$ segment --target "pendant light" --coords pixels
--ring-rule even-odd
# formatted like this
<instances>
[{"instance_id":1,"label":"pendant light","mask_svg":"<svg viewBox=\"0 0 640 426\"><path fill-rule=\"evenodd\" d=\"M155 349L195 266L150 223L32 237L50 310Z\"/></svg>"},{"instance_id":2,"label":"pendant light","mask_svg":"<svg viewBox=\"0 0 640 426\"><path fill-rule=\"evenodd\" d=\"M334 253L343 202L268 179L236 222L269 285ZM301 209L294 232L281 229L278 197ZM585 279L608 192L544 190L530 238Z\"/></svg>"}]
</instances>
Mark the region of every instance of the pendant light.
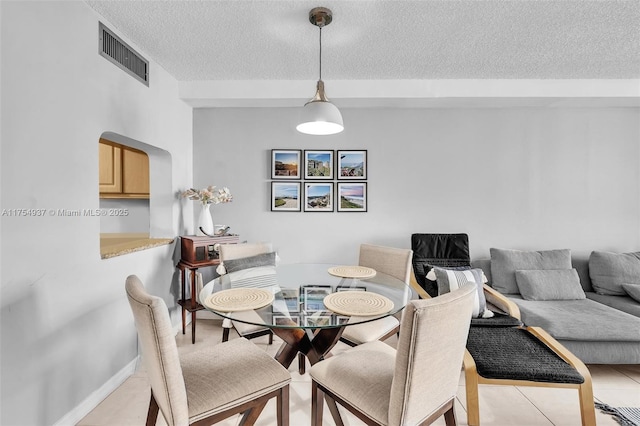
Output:
<instances>
[{"instance_id":1,"label":"pendant light","mask_svg":"<svg viewBox=\"0 0 640 426\"><path fill-rule=\"evenodd\" d=\"M311 100L307 102L302 110L300 123L296 128L299 132L314 135L329 135L341 132L344 129L342 116L338 108L329 101L326 96L322 79L322 28L332 22L332 13L330 9L322 7L313 8L309 13L309 21L319 28L320 36L319 47L320 45L319 78L317 83L316 94Z\"/></svg>"}]
</instances>

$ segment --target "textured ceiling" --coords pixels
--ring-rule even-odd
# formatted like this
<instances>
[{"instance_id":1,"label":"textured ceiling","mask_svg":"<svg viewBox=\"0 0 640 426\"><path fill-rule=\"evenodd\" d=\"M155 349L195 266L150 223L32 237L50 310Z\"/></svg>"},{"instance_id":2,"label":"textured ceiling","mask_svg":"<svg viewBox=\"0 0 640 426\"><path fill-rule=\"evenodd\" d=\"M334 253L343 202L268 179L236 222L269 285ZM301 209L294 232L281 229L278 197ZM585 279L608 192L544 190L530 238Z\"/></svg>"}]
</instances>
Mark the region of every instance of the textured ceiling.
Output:
<instances>
[{"instance_id":1,"label":"textured ceiling","mask_svg":"<svg viewBox=\"0 0 640 426\"><path fill-rule=\"evenodd\" d=\"M312 7L323 6L333 9L334 22L323 30L323 79L329 80L452 79L640 79L640 1L322 1L103 1L85 0L89 5L141 49L144 54L157 62L180 81L229 80L315 80L318 75L318 29L308 22L308 12Z\"/></svg>"}]
</instances>

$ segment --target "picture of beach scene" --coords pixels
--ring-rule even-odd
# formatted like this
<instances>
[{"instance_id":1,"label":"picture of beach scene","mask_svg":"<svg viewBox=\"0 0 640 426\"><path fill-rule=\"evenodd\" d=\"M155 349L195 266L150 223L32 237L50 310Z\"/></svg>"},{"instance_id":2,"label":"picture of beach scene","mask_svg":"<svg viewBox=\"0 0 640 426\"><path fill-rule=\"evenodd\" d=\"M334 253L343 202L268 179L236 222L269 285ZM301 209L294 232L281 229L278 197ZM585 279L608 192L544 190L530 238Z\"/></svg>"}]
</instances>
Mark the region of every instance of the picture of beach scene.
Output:
<instances>
[{"instance_id":1,"label":"picture of beach scene","mask_svg":"<svg viewBox=\"0 0 640 426\"><path fill-rule=\"evenodd\" d=\"M301 184L298 182L293 183L285 182L272 182L271 211L301 211L300 198L300 192Z\"/></svg>"},{"instance_id":2,"label":"picture of beach scene","mask_svg":"<svg viewBox=\"0 0 640 426\"><path fill-rule=\"evenodd\" d=\"M300 179L300 164L301 150L272 150L272 179Z\"/></svg>"},{"instance_id":3,"label":"picture of beach scene","mask_svg":"<svg viewBox=\"0 0 640 426\"><path fill-rule=\"evenodd\" d=\"M333 183L305 183L305 200L304 211L316 211L331 212L334 210L333 205Z\"/></svg>"},{"instance_id":4,"label":"picture of beach scene","mask_svg":"<svg viewBox=\"0 0 640 426\"><path fill-rule=\"evenodd\" d=\"M305 172L305 178L324 179L333 179L333 150L304 150Z\"/></svg>"},{"instance_id":5,"label":"picture of beach scene","mask_svg":"<svg viewBox=\"0 0 640 426\"><path fill-rule=\"evenodd\" d=\"M363 212L367 211L366 188L367 183L338 183L338 211L342 211Z\"/></svg>"},{"instance_id":6,"label":"picture of beach scene","mask_svg":"<svg viewBox=\"0 0 640 426\"><path fill-rule=\"evenodd\" d=\"M367 150L362 150L360 151L338 151L338 161L339 179L366 179L367 169Z\"/></svg>"}]
</instances>

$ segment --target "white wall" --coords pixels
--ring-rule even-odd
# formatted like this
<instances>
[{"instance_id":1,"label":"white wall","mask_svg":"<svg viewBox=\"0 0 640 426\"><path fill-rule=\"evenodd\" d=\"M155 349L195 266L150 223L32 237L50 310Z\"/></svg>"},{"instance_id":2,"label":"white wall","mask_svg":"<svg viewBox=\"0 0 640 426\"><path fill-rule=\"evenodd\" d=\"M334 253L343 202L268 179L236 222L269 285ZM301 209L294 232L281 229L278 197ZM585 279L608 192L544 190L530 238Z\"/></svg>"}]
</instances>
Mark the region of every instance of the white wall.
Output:
<instances>
[{"instance_id":1,"label":"white wall","mask_svg":"<svg viewBox=\"0 0 640 426\"><path fill-rule=\"evenodd\" d=\"M113 210L122 214L113 216L105 215L100 218L101 227L100 228L101 233L149 233L149 199L100 199L99 206L106 211Z\"/></svg>"},{"instance_id":2,"label":"white wall","mask_svg":"<svg viewBox=\"0 0 640 426\"><path fill-rule=\"evenodd\" d=\"M636 108L584 109L537 108L487 109L342 109L345 125L344 133L324 137L301 135L295 131L296 109L227 108L194 110L194 184L199 187L212 184L229 186L235 197L233 203L213 207L216 222L228 224L245 239L274 241L284 263L314 261L352 263L357 261L357 248L361 241L409 248L411 233L464 232L469 233L472 258L489 257L489 247L521 249L571 248L576 255L587 257L591 250L640 251L640 110ZM271 148L288 149L368 149L368 213L325 213L269 212L269 161Z\"/></svg>"},{"instance_id":3,"label":"white wall","mask_svg":"<svg viewBox=\"0 0 640 426\"><path fill-rule=\"evenodd\" d=\"M174 236L185 233L185 226L191 226L192 207L174 196L191 184L192 140L192 110L177 98L177 82L152 61L150 87L146 87L98 55L98 16L83 2L0 2L2 71L2 155L1 159L2 209L98 209L98 138L107 130L163 149L171 153L170 187L163 187L160 204L171 206L153 227L155 236ZM173 259L173 244L107 260L99 259L100 217L58 217L47 214L43 217L2 217L1 258L1 425L51 425L66 415L137 357L137 342L133 320L124 292L124 279L130 274L138 274L151 292L162 296L169 306L177 324L176 306L177 276ZM184 225L182 209L186 204L188 215Z\"/></svg>"}]
</instances>

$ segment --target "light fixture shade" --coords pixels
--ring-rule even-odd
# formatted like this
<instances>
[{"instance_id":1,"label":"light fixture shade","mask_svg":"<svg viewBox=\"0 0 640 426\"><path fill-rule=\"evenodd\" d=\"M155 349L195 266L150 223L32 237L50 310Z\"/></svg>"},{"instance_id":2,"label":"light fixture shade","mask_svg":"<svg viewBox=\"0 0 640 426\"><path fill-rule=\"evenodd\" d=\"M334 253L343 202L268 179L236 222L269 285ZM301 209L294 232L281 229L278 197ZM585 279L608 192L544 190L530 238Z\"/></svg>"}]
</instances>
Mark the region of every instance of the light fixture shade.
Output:
<instances>
[{"instance_id":1,"label":"light fixture shade","mask_svg":"<svg viewBox=\"0 0 640 426\"><path fill-rule=\"evenodd\" d=\"M329 135L338 133L344 130L342 115L337 107L328 101L316 100L312 100L305 105L301 112L300 123L296 128L299 132L314 135Z\"/></svg>"}]
</instances>

